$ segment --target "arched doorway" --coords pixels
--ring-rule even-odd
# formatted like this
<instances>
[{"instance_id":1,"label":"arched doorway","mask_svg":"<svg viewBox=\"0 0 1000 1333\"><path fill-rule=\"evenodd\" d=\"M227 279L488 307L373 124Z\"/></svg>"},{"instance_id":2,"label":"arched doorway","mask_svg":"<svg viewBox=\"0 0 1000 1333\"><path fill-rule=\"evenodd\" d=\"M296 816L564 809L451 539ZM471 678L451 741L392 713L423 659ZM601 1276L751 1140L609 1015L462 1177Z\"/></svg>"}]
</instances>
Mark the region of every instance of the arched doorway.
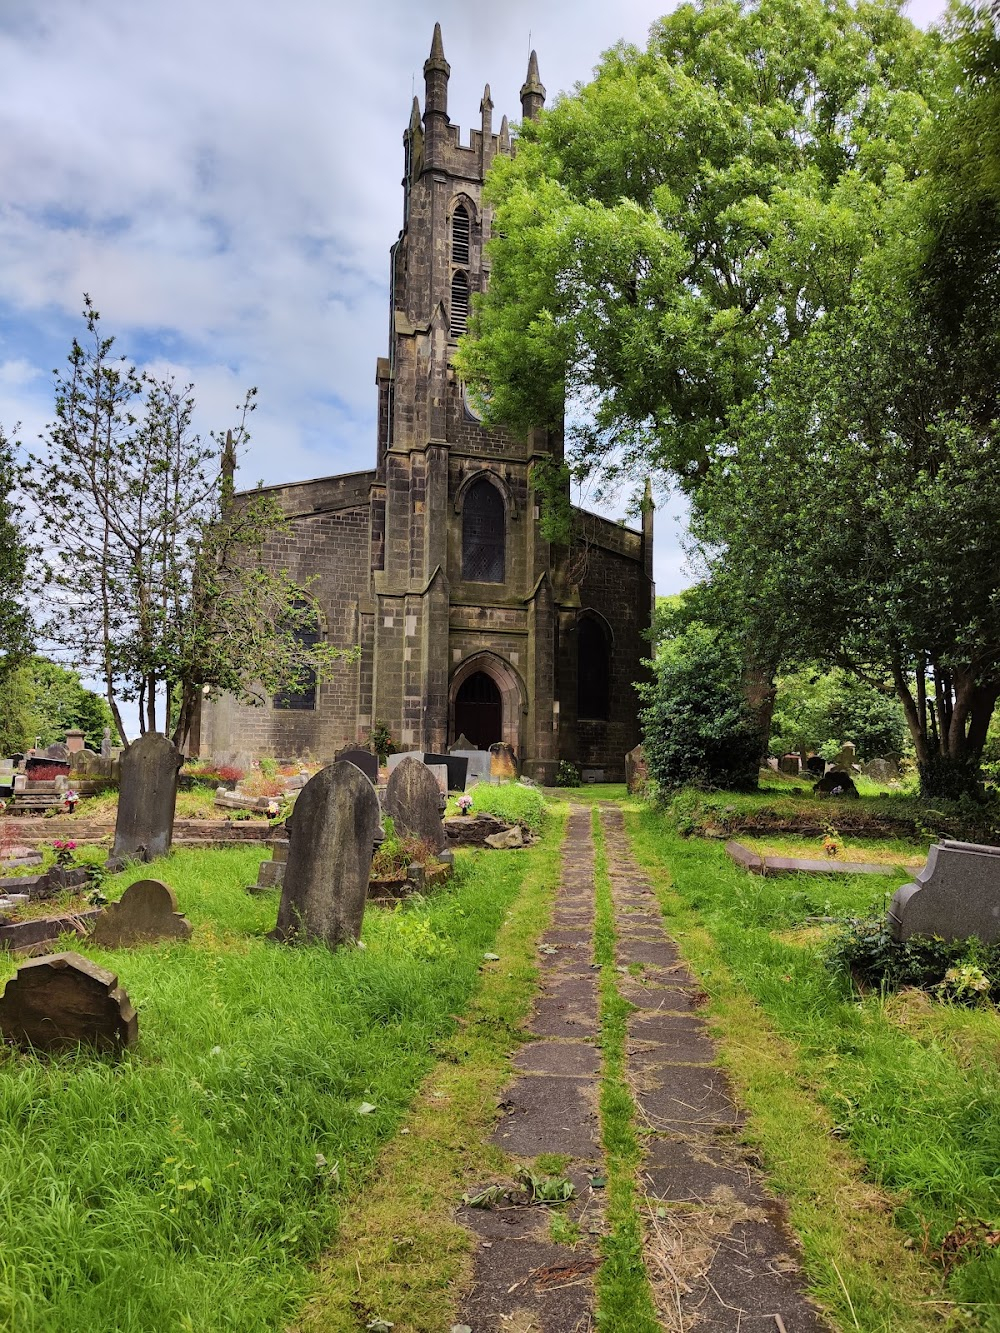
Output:
<instances>
[{"instance_id":1,"label":"arched doorway","mask_svg":"<svg viewBox=\"0 0 1000 1333\"><path fill-rule=\"evenodd\" d=\"M503 739L503 704L500 690L492 678L483 671L476 671L465 679L459 687L455 699L455 720L454 724L456 736L464 735L475 747L485 750L495 743Z\"/></svg>"}]
</instances>

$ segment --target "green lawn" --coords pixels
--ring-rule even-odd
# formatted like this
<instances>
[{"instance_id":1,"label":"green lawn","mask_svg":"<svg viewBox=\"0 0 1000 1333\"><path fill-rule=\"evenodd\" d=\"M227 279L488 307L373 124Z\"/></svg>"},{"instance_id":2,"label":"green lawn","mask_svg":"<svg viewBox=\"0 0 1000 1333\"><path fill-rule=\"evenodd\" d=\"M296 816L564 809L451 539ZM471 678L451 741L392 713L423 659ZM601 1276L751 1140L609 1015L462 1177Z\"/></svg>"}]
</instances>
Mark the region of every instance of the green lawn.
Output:
<instances>
[{"instance_id":1,"label":"green lawn","mask_svg":"<svg viewBox=\"0 0 1000 1333\"><path fill-rule=\"evenodd\" d=\"M277 893L251 898L243 887L255 881L260 849L176 852L169 860L108 881L109 896L116 897L128 881L152 873L169 881L196 930L191 944L112 951L72 945L117 973L139 1011L140 1046L120 1062L84 1055L47 1060L8 1052L0 1056L0 1199L4 1233L0 1256L0 1327L26 1333L275 1330L292 1320L314 1282L309 1268L336 1232L339 1213L363 1189L378 1152L394 1130L477 984L481 962L532 863L533 852L462 854L453 883L426 901L396 913L366 913L363 950L277 946L263 938L275 921ZM3 959L5 981L14 964Z\"/></svg>"},{"instance_id":2,"label":"green lawn","mask_svg":"<svg viewBox=\"0 0 1000 1333\"><path fill-rule=\"evenodd\" d=\"M659 811L635 807L627 815L637 854L650 869L658 870L668 924L697 968L712 999L724 1039L729 1029L732 1060L742 1070L756 1133L775 1184L788 1195L818 1292L853 1327L852 1302L861 1329L896 1333L931 1326L945 1327L958 1313L949 1302L964 1306L965 1325L1000 1331L1000 1248L991 1235L1000 1229L1000 1020L995 1009L975 1011L939 1003L920 992L858 1000L845 977L830 974L814 932L796 930L808 916L879 912L906 872L884 876L758 878L730 863L720 842L677 836ZM879 1254L864 1255L856 1235L841 1258L842 1275L831 1270L829 1255L850 1231L851 1219L822 1215L823 1165L831 1141L817 1139L815 1122L796 1143L792 1102L803 1093L820 1107L827 1134L849 1147L862 1165L862 1176L887 1192L898 1227L943 1280L943 1291L926 1293L905 1308L890 1235ZM757 1033L746 1002L764 1016L757 1024L788 1045L792 1065L761 1083L768 1037ZM785 1093L772 1080L789 1079ZM842 1271L854 1253L855 1268Z\"/></svg>"}]
</instances>

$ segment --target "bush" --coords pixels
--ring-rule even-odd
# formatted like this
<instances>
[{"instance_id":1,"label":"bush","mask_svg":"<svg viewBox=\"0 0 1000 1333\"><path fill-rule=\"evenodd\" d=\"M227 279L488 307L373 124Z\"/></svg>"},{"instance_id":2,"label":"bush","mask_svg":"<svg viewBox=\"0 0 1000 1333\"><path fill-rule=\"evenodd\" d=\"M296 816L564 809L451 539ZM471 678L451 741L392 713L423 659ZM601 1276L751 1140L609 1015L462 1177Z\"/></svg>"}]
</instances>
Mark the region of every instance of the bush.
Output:
<instances>
[{"instance_id":1,"label":"bush","mask_svg":"<svg viewBox=\"0 0 1000 1333\"><path fill-rule=\"evenodd\" d=\"M886 919L882 917L850 919L829 943L826 963L833 972L848 972L856 982L874 989L893 991L909 986L926 990L935 989L955 1002L978 1003L986 996L995 1002L1000 1000L1000 944L985 945L976 939L947 942L939 938L915 938L905 942L897 942L889 932ZM962 977L982 973L988 980L988 990L961 985Z\"/></svg>"},{"instance_id":2,"label":"bush","mask_svg":"<svg viewBox=\"0 0 1000 1333\"><path fill-rule=\"evenodd\" d=\"M558 787L578 787L581 782L581 776L579 768L568 761L563 760L559 762L554 783Z\"/></svg>"},{"instance_id":3,"label":"bush","mask_svg":"<svg viewBox=\"0 0 1000 1333\"><path fill-rule=\"evenodd\" d=\"M729 640L705 624L694 622L661 645L654 664L655 680L641 691L646 705L641 714L644 751L652 778L662 791L689 785L752 791L757 785L761 746L756 715L748 703L742 681L743 662Z\"/></svg>"},{"instance_id":4,"label":"bush","mask_svg":"<svg viewBox=\"0 0 1000 1333\"><path fill-rule=\"evenodd\" d=\"M510 823L519 823L533 833L539 833L543 825L546 806L543 795L537 788L527 787L515 782L509 782L498 785L478 784L472 790L473 812L493 815Z\"/></svg>"}]
</instances>

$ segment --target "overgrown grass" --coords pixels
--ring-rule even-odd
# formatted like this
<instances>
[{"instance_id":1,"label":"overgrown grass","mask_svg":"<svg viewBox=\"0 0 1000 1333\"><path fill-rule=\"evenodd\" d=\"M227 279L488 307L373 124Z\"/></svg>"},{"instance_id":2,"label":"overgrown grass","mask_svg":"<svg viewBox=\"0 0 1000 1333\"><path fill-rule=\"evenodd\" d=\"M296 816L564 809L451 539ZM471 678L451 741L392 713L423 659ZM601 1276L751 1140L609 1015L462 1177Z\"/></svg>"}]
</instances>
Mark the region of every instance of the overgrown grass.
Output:
<instances>
[{"instance_id":1,"label":"overgrown grass","mask_svg":"<svg viewBox=\"0 0 1000 1333\"><path fill-rule=\"evenodd\" d=\"M483 964L481 984L458 1031L437 1045L438 1062L426 1077L402 1133L386 1145L372 1184L344 1215L336 1244L320 1264L320 1286L296 1326L303 1333L354 1333L376 1317L392 1322L395 1333L439 1333L453 1324L460 1294L471 1278L474 1239L453 1220L462 1193L483 1181L511 1176L511 1162L489 1138L495 1124L497 1100L510 1077L510 1050L526 1036L521 1025L529 1012L538 977L537 940L549 919L559 874L562 813L558 811L543 843L529 852L512 853L526 869L524 883L503 924L494 949L500 960ZM536 1160L537 1169L558 1174L568 1160L552 1156Z\"/></svg>"},{"instance_id":2,"label":"overgrown grass","mask_svg":"<svg viewBox=\"0 0 1000 1333\"><path fill-rule=\"evenodd\" d=\"M169 881L196 929L192 943L110 951L72 944L117 973L139 1011L140 1047L119 1062L87 1055L45 1059L10 1053L0 1056L0 1197L5 1232L0 1258L0 1326L24 1333L69 1333L75 1330L275 1330L292 1318L313 1284L310 1269L365 1183L381 1147L397 1128L440 1043L449 1039L530 861L525 853L462 854L451 885L402 912L365 914L364 950L278 946L263 938L274 922L278 895L248 896L262 851L186 851L108 882L112 891L151 873Z\"/></svg>"},{"instance_id":3,"label":"overgrown grass","mask_svg":"<svg viewBox=\"0 0 1000 1333\"><path fill-rule=\"evenodd\" d=\"M592 814L595 849L596 910L594 956L600 967L600 1013L603 1066L600 1093L602 1138L607 1168L606 1207L607 1232L602 1244L604 1261L596 1276L598 1323L610 1333L657 1333L659 1326L643 1260L642 1227L636 1200L636 1174L643 1158L636 1132L635 1106L625 1076L627 1017L634 1008L618 991L614 969L616 932L606 852L599 811L595 805Z\"/></svg>"},{"instance_id":4,"label":"overgrown grass","mask_svg":"<svg viewBox=\"0 0 1000 1333\"><path fill-rule=\"evenodd\" d=\"M947 1325L960 1304L978 1327L1000 1331L1000 1251L985 1238L1000 1225L1000 1067L1000 1019L995 1015L870 996L859 1003L845 978L829 973L818 944L793 944L775 934L812 914L862 913L883 904L901 877L773 880L754 878L729 863L720 845L676 836L653 809L626 813L637 856L657 876L668 923L711 995L724 1053L752 1115L749 1131L761 1144L772 1181L789 1198L793 1221L803 1238L813 1289L847 1327L857 1327L894 1333ZM962 1218L984 1225L963 1230ZM902 1248L907 1232L914 1250Z\"/></svg>"},{"instance_id":5,"label":"overgrown grass","mask_svg":"<svg viewBox=\"0 0 1000 1333\"><path fill-rule=\"evenodd\" d=\"M479 782L471 790L473 812L493 815L511 823L520 822L533 833L539 833L543 825L546 807L545 797L539 789L522 785L517 782L507 782L495 785Z\"/></svg>"}]
</instances>

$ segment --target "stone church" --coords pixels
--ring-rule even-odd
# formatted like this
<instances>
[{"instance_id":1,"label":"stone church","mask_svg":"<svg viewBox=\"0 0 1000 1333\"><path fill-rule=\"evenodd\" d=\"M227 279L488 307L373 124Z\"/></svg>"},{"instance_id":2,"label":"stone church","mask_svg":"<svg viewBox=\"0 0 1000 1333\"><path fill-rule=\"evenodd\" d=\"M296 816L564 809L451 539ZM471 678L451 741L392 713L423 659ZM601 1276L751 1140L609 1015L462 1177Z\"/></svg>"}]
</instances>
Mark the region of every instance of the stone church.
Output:
<instances>
[{"instance_id":1,"label":"stone church","mask_svg":"<svg viewBox=\"0 0 1000 1333\"><path fill-rule=\"evenodd\" d=\"M652 506L647 503L640 531L574 507L571 546L551 545L542 534L533 472L540 459L561 456L562 438L539 428L524 439L482 424L451 363L457 340L466 330L471 295L487 285L490 217L480 195L494 155L513 151L506 116L495 132L489 85L481 103L481 124L465 145L448 115L449 67L438 25L424 69L425 96L422 114L417 97L404 135L403 228L390 251L390 354L377 360L378 434L374 469L273 487L290 526L269 544L268 556L310 587L318 605L321 632L330 642L361 651L320 681L276 696L262 707L244 707L228 696L204 707L200 752L222 756L266 754L329 760L343 747L365 741L373 724L385 723L397 748L442 752L462 734L481 749L501 739L513 747L527 775L550 783L562 758L620 781L626 752L638 742L637 695L652 609ZM534 52L520 96L523 117L537 117L545 97Z\"/></svg>"}]
</instances>

